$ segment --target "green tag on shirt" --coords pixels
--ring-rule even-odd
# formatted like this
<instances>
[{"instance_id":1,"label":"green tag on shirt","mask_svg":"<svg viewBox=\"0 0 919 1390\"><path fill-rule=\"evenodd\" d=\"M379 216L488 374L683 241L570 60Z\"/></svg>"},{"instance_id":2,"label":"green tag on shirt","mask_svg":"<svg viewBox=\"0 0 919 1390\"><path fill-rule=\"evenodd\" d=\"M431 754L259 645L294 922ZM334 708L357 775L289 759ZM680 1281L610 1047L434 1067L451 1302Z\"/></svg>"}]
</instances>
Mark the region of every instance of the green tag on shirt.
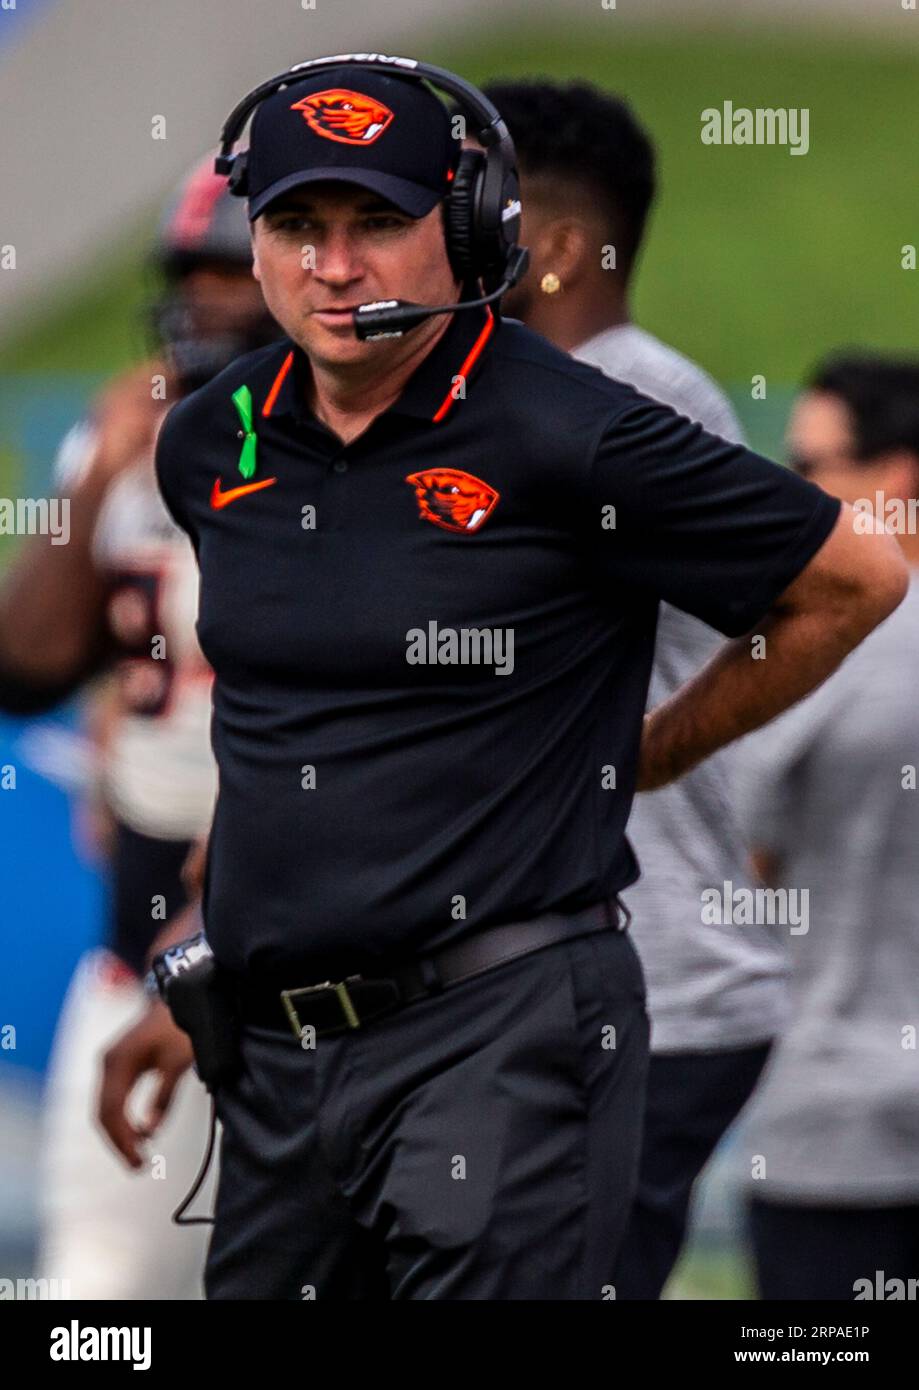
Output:
<instances>
[{"instance_id":1,"label":"green tag on shirt","mask_svg":"<svg viewBox=\"0 0 919 1390\"><path fill-rule=\"evenodd\" d=\"M238 464L239 471L245 479L249 479L254 475L256 468L256 455L257 437L253 428L252 396L248 385L242 385L231 395L242 425L244 436Z\"/></svg>"}]
</instances>

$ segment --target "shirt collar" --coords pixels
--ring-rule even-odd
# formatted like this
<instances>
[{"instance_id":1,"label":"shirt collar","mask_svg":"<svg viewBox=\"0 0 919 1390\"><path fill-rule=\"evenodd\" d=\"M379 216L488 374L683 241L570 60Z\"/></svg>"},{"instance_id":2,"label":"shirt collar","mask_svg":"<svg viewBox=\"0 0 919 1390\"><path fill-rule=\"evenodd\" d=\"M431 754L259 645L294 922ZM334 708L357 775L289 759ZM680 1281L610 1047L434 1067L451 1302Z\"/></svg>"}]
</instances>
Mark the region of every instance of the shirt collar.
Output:
<instances>
[{"instance_id":1,"label":"shirt collar","mask_svg":"<svg viewBox=\"0 0 919 1390\"><path fill-rule=\"evenodd\" d=\"M399 397L385 413L405 415L439 424L464 396L457 389L457 378L463 378L466 390L487 351L498 323L489 305L452 314L447 329L408 380ZM298 346L289 344L257 407L259 415L274 418L291 416L302 423L316 420L306 403L311 367L307 356ZM477 291L467 285L462 298L476 297Z\"/></svg>"}]
</instances>

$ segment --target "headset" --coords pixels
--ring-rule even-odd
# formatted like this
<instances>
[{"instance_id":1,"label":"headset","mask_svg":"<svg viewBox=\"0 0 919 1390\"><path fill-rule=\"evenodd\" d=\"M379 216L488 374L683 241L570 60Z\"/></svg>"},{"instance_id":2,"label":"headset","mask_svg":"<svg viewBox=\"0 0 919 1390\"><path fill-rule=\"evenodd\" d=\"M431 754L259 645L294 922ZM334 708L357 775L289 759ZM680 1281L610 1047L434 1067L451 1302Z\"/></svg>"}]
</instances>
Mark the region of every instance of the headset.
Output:
<instances>
[{"instance_id":1,"label":"headset","mask_svg":"<svg viewBox=\"0 0 919 1390\"><path fill-rule=\"evenodd\" d=\"M472 84L445 69L408 58L369 53L336 55L304 61L256 87L236 105L224 124L214 170L228 177L230 191L241 198L248 195L248 151L233 152L253 111L263 100L315 71L344 64L363 66L397 77L408 77L447 92L475 127L474 135L483 149L463 149L453 180L444 200L447 249L451 265L460 281L481 281L486 292L481 298L440 306L419 305L407 301L385 300L362 305L352 314L356 333L361 340L399 336L432 315L476 308L496 301L524 275L529 259L528 250L518 244L521 208L516 156L509 130L494 105Z\"/></svg>"}]
</instances>

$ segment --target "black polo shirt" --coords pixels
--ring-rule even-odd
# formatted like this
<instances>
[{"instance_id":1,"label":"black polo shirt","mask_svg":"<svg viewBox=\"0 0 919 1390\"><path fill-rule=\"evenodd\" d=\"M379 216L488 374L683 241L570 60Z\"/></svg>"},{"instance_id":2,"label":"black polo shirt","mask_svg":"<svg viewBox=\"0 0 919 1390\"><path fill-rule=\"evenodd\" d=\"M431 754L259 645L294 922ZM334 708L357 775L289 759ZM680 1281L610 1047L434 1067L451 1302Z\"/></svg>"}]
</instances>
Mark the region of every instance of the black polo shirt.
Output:
<instances>
[{"instance_id":1,"label":"black polo shirt","mask_svg":"<svg viewBox=\"0 0 919 1390\"><path fill-rule=\"evenodd\" d=\"M456 315L395 403L348 446L317 420L304 403L309 360L286 340L246 356L172 410L160 434L156 464L165 502L193 542L202 574L199 641L215 672L213 734L220 786L208 861L204 919L215 954L227 967L280 975L293 984L446 941L487 925L590 904L633 883L638 867L625 835L653 650L658 601L663 598L732 636L748 632L809 560L833 527L840 506L813 485L572 359L520 324L477 309ZM240 474L240 421L231 395L249 386L257 438L255 474Z\"/></svg>"}]
</instances>

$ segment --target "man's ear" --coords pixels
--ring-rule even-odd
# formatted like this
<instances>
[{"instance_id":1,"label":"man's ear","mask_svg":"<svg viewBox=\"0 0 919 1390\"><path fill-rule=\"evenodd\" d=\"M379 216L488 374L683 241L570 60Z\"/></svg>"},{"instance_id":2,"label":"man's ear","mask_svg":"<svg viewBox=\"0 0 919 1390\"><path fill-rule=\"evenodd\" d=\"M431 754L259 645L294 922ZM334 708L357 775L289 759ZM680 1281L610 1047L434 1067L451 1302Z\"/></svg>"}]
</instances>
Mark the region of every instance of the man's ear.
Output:
<instances>
[{"instance_id":1,"label":"man's ear","mask_svg":"<svg viewBox=\"0 0 919 1390\"><path fill-rule=\"evenodd\" d=\"M883 471L883 490L888 493L905 499L919 496L919 455L907 448L888 450L872 460L872 467Z\"/></svg>"},{"instance_id":2,"label":"man's ear","mask_svg":"<svg viewBox=\"0 0 919 1390\"><path fill-rule=\"evenodd\" d=\"M261 275L258 257L256 229L256 222L250 223L250 239L251 243L253 260L252 265L252 273L256 281L261 281Z\"/></svg>"},{"instance_id":3,"label":"man's ear","mask_svg":"<svg viewBox=\"0 0 919 1390\"><path fill-rule=\"evenodd\" d=\"M556 273L564 286L570 286L580 280L587 266L592 250L590 230L584 222L575 217L566 217L553 220L544 227L542 240L543 258L547 267Z\"/></svg>"}]
</instances>

